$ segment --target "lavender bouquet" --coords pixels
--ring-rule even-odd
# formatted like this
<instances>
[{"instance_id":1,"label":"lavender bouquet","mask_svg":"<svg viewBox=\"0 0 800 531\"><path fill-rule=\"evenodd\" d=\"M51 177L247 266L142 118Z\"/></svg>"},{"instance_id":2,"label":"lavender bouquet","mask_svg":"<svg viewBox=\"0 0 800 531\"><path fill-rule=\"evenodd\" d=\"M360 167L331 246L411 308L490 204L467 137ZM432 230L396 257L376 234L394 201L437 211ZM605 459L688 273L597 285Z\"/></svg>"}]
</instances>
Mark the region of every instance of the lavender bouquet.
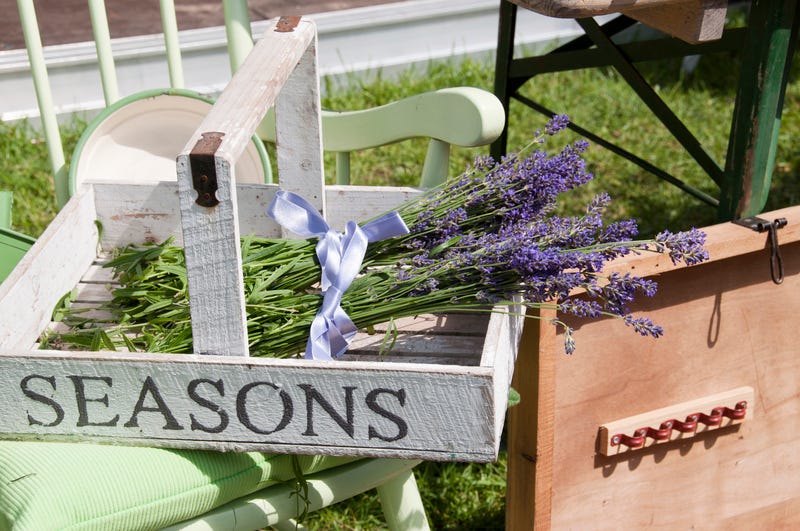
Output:
<instances>
[{"instance_id":1,"label":"lavender bouquet","mask_svg":"<svg viewBox=\"0 0 800 531\"><path fill-rule=\"evenodd\" d=\"M555 213L558 196L591 180L582 155L588 144L579 140L551 156L540 147L546 138L564 129L568 118L557 115L527 148L496 163L489 158L480 158L460 176L401 205L396 212L408 228L407 234L370 243L364 250L358 273L338 295L336 311L341 310L351 325L361 329L405 316L454 311L491 311L492 306L519 300L528 308L552 308L563 314L594 318L615 316L643 336L660 337L664 330L646 317L634 317L628 307L638 293L651 297L657 291L655 282L627 274L603 274L604 263L628 253L654 252L668 254L673 262L691 265L707 260L703 233L695 229L680 233L662 232L653 239L637 239L637 227L633 219L605 224L602 215L611 198L598 194L580 216L560 217ZM160 352L191 352L191 332L183 250L169 243L125 248L109 263L121 283L107 307L115 317L101 326L82 317L77 311L68 312L65 320L73 329L48 339L50 344ZM320 262L316 240L263 239L250 236L242 240L243 268L251 355L281 357L295 356L306 348L310 328L327 303L325 286L320 290ZM553 324L564 328L566 353L574 352L573 330L557 318Z\"/></svg>"}]
</instances>

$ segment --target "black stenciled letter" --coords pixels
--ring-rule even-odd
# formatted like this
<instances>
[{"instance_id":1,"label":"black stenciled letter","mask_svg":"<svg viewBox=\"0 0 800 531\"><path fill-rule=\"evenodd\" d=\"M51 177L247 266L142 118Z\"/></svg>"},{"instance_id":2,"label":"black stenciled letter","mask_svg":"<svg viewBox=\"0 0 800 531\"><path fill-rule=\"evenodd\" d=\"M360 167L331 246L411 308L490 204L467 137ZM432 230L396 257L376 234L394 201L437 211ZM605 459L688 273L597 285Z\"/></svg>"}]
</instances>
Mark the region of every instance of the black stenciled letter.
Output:
<instances>
[{"instance_id":1,"label":"black stenciled letter","mask_svg":"<svg viewBox=\"0 0 800 531\"><path fill-rule=\"evenodd\" d=\"M53 376L46 377L41 375L32 374L25 377L20 381L20 388L25 396L37 402L50 406L55 411L55 420L49 423L45 423L36 419L29 414L27 416L29 425L38 425L48 427L56 426L61 423L64 417L64 410L56 401L48 397L35 392L28 388L29 382L34 379L40 379L49 383L55 392L56 388L56 382Z\"/></svg>"},{"instance_id":2,"label":"black stenciled letter","mask_svg":"<svg viewBox=\"0 0 800 531\"><path fill-rule=\"evenodd\" d=\"M87 398L84 381L101 381L108 387L112 387L112 380L110 377L92 376L84 376L72 375L67 377L72 380L75 391L76 400L79 416L76 427L91 426L115 426L119 420L119 415L114 416L113 418L105 422L89 422L88 415L87 402L99 402L108 408L109 402L108 394L104 394L101 398Z\"/></svg>"},{"instance_id":3,"label":"black stenciled letter","mask_svg":"<svg viewBox=\"0 0 800 531\"><path fill-rule=\"evenodd\" d=\"M368 435L369 439L377 438L387 442L395 441L406 437L408 433L408 426L404 419L393 413L385 409L378 404L377 397L381 394L388 394L396 397L401 407L405 406L406 394L404 389L395 390L379 388L371 391L367 394L365 401L370 410L395 423L398 428L398 434L393 437L382 436L371 424L368 428Z\"/></svg>"},{"instance_id":4,"label":"black stenciled letter","mask_svg":"<svg viewBox=\"0 0 800 531\"><path fill-rule=\"evenodd\" d=\"M346 419L343 418L334 408L312 385L306 384L299 384L299 387L305 391L306 399L307 429L302 435L309 436L317 436L313 428L313 404L315 400L343 430L352 438L354 438L354 416L353 393L357 387L344 386L345 394L345 401Z\"/></svg>"},{"instance_id":5,"label":"black stenciled letter","mask_svg":"<svg viewBox=\"0 0 800 531\"><path fill-rule=\"evenodd\" d=\"M149 375L144 382L137 402L130 420L123 425L126 427L139 427L138 422L138 414L143 411L157 412L161 413L165 420L164 430L180 430L184 429L177 421L165 402L152 378ZM145 407L144 402L148 394L151 395L156 403L156 407Z\"/></svg>"},{"instance_id":6,"label":"black stenciled letter","mask_svg":"<svg viewBox=\"0 0 800 531\"><path fill-rule=\"evenodd\" d=\"M210 433L220 433L229 425L229 418L227 412L215 403L201 396L197 392L197 387L201 384L209 384L214 387L221 397L224 397L224 385L222 380L213 381L209 379L197 379L190 382L188 386L188 394L191 399L199 405L208 409L216 413L220 416L220 421L218 425L213 427L208 427L197 421L194 414L190 414L191 424L192 431L199 430Z\"/></svg>"},{"instance_id":7,"label":"black stenciled letter","mask_svg":"<svg viewBox=\"0 0 800 531\"><path fill-rule=\"evenodd\" d=\"M272 430L261 429L252 423L247 408L247 396L250 391L258 386L266 386L279 391L279 387L274 384L267 382L251 382L241 388L237 396L236 406L237 416L240 422L248 429L256 433L264 435L268 435L284 429L289 423L293 416L293 403L290 396L285 391L280 390L279 395L282 401L283 409L283 415L277 426Z\"/></svg>"}]
</instances>

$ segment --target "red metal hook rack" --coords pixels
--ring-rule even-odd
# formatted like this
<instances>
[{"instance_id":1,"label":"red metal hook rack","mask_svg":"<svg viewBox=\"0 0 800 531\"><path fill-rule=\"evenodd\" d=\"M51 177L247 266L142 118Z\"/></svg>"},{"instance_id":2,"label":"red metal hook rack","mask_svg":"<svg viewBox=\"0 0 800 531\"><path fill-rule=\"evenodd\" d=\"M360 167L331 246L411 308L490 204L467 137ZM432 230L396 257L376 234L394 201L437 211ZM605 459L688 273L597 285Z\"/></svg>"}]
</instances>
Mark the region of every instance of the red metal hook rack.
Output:
<instances>
[{"instance_id":1,"label":"red metal hook rack","mask_svg":"<svg viewBox=\"0 0 800 531\"><path fill-rule=\"evenodd\" d=\"M600 426L599 451L602 455L613 455L679 439L685 439L710 430L740 423L753 415L748 413L748 407L754 401L754 390L750 387L742 387L736 389L619 420Z\"/></svg>"}]
</instances>

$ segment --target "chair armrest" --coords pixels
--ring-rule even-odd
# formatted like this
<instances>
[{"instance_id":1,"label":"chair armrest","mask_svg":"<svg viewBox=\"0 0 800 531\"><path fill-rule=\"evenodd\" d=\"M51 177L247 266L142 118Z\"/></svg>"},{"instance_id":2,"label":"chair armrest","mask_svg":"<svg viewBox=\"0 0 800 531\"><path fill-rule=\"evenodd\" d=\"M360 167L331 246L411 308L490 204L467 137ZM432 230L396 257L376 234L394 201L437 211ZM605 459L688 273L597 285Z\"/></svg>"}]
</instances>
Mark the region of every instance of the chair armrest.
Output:
<instances>
[{"instance_id":1,"label":"chair armrest","mask_svg":"<svg viewBox=\"0 0 800 531\"><path fill-rule=\"evenodd\" d=\"M500 135L504 124L504 113L501 103L494 95L484 90L471 87L455 87L423 93L381 106L364 110L339 112L322 111L323 146L326 151L345 152L371 148L417 137L428 137L455 145L469 147L489 144ZM270 142L275 142L274 112L270 111L259 128L260 138Z\"/></svg>"}]
</instances>

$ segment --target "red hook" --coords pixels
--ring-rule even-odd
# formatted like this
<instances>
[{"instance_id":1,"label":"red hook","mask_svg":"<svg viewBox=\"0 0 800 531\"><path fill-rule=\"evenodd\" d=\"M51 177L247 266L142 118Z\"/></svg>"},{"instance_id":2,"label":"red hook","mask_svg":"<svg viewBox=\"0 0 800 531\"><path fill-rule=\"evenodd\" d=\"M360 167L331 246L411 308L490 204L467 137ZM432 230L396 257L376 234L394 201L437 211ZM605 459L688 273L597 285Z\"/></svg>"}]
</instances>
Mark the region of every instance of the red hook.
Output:
<instances>
[{"instance_id":1,"label":"red hook","mask_svg":"<svg viewBox=\"0 0 800 531\"><path fill-rule=\"evenodd\" d=\"M623 445L633 449L639 448L643 446L645 442L645 435L639 430L637 430L632 437L625 434L616 434L611 437L611 446Z\"/></svg>"}]
</instances>

